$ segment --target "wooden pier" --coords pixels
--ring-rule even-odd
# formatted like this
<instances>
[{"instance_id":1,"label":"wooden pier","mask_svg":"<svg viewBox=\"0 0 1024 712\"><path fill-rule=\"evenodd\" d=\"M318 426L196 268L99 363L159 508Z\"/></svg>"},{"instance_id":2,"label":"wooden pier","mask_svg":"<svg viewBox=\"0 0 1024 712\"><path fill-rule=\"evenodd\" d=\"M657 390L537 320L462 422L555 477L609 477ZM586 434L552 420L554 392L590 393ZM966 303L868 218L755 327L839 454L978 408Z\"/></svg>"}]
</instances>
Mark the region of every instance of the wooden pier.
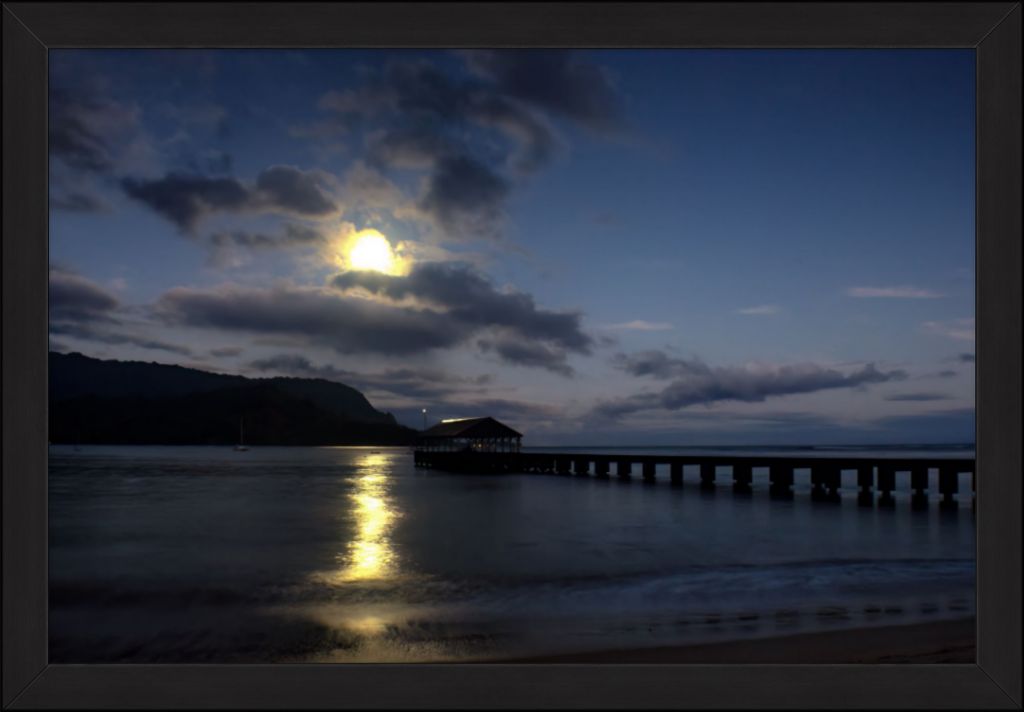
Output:
<instances>
[{"instance_id":1,"label":"wooden pier","mask_svg":"<svg viewBox=\"0 0 1024 712\"><path fill-rule=\"evenodd\" d=\"M843 472L856 473L857 501L860 506L893 506L897 475L909 475L912 507L927 508L929 500L929 473L936 470L940 508L957 508L960 475L970 473L972 503L975 489L975 460L966 458L923 457L911 458L848 455L821 457L803 457L760 455L682 455L524 452L520 451L493 452L417 449L413 455L416 467L468 473L543 473L604 479L630 480L638 470L644 483L652 484L658 481L658 466L668 471L667 483L678 488L683 485L685 468L690 467L697 471L699 489L714 491L719 477L731 478L733 492L743 495L751 494L755 480L754 469L767 470L768 493L775 498L793 498L794 471L809 470L812 501L839 503Z\"/></svg>"}]
</instances>

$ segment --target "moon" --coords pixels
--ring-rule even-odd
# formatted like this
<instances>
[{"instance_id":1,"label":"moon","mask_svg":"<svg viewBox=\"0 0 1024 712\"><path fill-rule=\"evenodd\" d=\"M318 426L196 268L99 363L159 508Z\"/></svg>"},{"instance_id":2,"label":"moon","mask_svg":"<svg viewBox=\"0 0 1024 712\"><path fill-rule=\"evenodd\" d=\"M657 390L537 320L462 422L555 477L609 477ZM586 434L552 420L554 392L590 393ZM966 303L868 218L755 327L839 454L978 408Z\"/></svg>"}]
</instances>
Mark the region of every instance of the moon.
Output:
<instances>
[{"instance_id":1,"label":"moon","mask_svg":"<svg viewBox=\"0 0 1024 712\"><path fill-rule=\"evenodd\" d=\"M349 251L347 263L351 269L375 271L390 275L395 270L395 256L390 243L386 237L376 230L369 229L361 232L357 235Z\"/></svg>"}]
</instances>

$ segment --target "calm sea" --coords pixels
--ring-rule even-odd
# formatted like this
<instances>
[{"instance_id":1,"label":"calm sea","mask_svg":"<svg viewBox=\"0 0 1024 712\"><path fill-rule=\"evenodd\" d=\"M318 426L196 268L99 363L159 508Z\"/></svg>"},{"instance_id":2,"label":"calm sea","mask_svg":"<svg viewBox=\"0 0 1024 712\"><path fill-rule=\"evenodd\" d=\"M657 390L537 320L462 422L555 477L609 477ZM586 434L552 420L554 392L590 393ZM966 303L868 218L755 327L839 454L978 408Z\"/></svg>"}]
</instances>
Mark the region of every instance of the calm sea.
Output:
<instances>
[{"instance_id":1,"label":"calm sea","mask_svg":"<svg viewBox=\"0 0 1024 712\"><path fill-rule=\"evenodd\" d=\"M548 475L455 475L415 469L405 448L254 448L247 452L211 447L50 447L50 658L52 662L351 662L462 661L692 643L961 617L974 613L975 521L968 497L956 511L911 511L907 481L900 481L894 510L857 507L851 483L840 505L812 503L799 470L793 501L773 501L758 470L752 497L733 497L727 476L714 493L700 492L688 471L684 488L670 488L662 471L657 485ZM910 452L886 448L891 457ZM959 448L949 455L973 455Z\"/></svg>"}]
</instances>

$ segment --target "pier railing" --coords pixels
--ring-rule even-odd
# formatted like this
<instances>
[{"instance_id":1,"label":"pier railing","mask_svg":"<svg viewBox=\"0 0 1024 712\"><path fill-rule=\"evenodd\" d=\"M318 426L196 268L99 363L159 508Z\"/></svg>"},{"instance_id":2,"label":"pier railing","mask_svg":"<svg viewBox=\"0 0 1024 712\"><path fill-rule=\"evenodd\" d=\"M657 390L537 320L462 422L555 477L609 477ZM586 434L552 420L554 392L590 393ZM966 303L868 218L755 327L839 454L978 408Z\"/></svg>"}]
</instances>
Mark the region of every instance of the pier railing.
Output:
<instances>
[{"instance_id":1,"label":"pier railing","mask_svg":"<svg viewBox=\"0 0 1024 712\"><path fill-rule=\"evenodd\" d=\"M794 471L810 470L811 499L823 502L839 502L843 472L856 472L858 504L865 506L893 506L897 474L909 473L912 505L916 508L928 507L930 471L936 470L941 508L958 507L961 474L971 474L971 497L975 490L975 460L970 458L926 457L886 457L854 455L803 457L767 455L685 455L519 452L434 452L417 450L414 454L415 466L453 472L482 473L539 473L606 478L632 479L636 467L645 483L658 482L658 465L667 467L669 484L678 487L684 484L684 467L694 468L699 476L699 487L705 490L715 490L719 475L731 478L733 491L739 494L751 494L755 469L767 469L768 492L773 498L793 498Z\"/></svg>"}]
</instances>

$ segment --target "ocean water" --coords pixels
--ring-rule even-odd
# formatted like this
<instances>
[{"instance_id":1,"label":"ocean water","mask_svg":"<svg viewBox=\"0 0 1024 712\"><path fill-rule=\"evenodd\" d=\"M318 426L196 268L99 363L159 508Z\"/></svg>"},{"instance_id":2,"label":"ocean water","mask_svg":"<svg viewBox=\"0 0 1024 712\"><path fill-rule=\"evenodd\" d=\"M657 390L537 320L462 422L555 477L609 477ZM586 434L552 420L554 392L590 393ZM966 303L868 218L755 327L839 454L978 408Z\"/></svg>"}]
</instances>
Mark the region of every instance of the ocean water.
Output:
<instances>
[{"instance_id":1,"label":"ocean water","mask_svg":"<svg viewBox=\"0 0 1024 712\"><path fill-rule=\"evenodd\" d=\"M753 495L735 497L725 476L714 493L698 491L695 473L687 470L683 488L671 488L661 467L656 485L551 475L459 475L416 469L406 448L269 448L161 447L51 446L49 478L50 656L51 662L359 662L486 661L537 655L699 643L969 616L974 612L975 520L968 496L955 511L911 510L908 481L899 481L895 509L859 508L849 479L840 505L811 502L807 477L798 471L793 501L769 500L766 477L756 469ZM971 456L967 450L939 454ZM893 457L910 453L886 448Z\"/></svg>"}]
</instances>

